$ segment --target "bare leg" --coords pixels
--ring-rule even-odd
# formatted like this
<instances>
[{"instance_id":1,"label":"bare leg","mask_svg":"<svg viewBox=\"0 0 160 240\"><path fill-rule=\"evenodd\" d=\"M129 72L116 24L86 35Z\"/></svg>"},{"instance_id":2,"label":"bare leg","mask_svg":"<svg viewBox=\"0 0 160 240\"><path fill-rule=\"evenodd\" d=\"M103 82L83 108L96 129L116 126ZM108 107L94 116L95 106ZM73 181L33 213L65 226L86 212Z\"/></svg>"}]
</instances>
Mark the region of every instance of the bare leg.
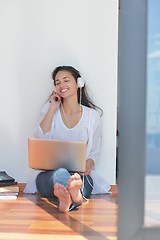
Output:
<instances>
[{"instance_id":1,"label":"bare leg","mask_svg":"<svg viewBox=\"0 0 160 240\"><path fill-rule=\"evenodd\" d=\"M68 212L69 210L69 208L72 202L70 195L67 189L66 188L66 187L59 183L56 183L54 186L54 194L59 200L59 211L62 212Z\"/></svg>"},{"instance_id":2,"label":"bare leg","mask_svg":"<svg viewBox=\"0 0 160 240\"><path fill-rule=\"evenodd\" d=\"M80 191L80 187L82 186L82 182L81 177L78 173L73 174L75 175L71 175L68 181L68 191L70 194L73 201L76 202L76 203L81 201L82 199L82 195Z\"/></svg>"}]
</instances>

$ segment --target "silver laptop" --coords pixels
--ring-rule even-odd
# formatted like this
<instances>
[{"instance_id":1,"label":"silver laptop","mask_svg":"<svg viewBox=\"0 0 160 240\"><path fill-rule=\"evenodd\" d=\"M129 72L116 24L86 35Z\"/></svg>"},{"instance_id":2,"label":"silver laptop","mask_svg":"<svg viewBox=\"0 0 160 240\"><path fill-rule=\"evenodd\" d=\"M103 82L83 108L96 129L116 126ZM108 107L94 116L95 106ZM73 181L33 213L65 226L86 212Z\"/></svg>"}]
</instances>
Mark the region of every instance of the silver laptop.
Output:
<instances>
[{"instance_id":1,"label":"silver laptop","mask_svg":"<svg viewBox=\"0 0 160 240\"><path fill-rule=\"evenodd\" d=\"M57 140L53 140L34 138L29 138L28 141L28 155L29 167L34 169L45 170L51 170L56 169L60 167L63 167L72 172L78 172L82 173L85 171L86 159L86 143L82 142L67 141Z\"/></svg>"}]
</instances>

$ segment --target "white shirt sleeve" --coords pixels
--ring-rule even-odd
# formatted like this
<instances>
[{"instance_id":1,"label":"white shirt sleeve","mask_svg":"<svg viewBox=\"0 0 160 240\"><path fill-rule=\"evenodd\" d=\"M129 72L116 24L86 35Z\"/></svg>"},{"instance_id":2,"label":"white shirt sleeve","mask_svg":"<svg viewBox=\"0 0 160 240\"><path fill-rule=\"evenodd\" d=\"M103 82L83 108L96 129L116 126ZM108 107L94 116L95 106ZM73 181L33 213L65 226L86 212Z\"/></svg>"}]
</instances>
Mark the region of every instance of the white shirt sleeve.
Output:
<instances>
[{"instance_id":1,"label":"white shirt sleeve","mask_svg":"<svg viewBox=\"0 0 160 240\"><path fill-rule=\"evenodd\" d=\"M34 136L37 138L50 139L51 139L52 135L52 130L54 127L54 121L52 121L52 125L50 130L46 133L43 133L43 131L40 126L41 121L42 121L46 114L49 108L50 103L48 102L45 104L44 105L41 110L40 115L38 126L36 128L34 132Z\"/></svg>"},{"instance_id":2,"label":"white shirt sleeve","mask_svg":"<svg viewBox=\"0 0 160 240\"><path fill-rule=\"evenodd\" d=\"M100 151L102 139L101 126L101 119L99 113L96 111L94 110L90 112L89 121L89 129L88 127L89 133L89 137L87 149L87 159L92 159L95 163L95 164L99 161L100 157Z\"/></svg>"}]
</instances>

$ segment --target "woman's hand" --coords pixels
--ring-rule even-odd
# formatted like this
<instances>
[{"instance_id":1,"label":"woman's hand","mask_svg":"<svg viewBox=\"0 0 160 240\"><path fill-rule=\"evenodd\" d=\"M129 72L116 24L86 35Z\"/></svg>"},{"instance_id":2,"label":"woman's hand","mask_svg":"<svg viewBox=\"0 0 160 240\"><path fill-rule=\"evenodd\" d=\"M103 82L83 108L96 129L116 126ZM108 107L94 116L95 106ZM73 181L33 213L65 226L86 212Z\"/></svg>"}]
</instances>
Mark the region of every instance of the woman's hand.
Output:
<instances>
[{"instance_id":1,"label":"woman's hand","mask_svg":"<svg viewBox=\"0 0 160 240\"><path fill-rule=\"evenodd\" d=\"M92 159L88 159L86 162L86 169L84 173L84 175L90 175L91 171L94 166L94 161Z\"/></svg>"},{"instance_id":2,"label":"woman's hand","mask_svg":"<svg viewBox=\"0 0 160 240\"><path fill-rule=\"evenodd\" d=\"M54 91L50 98L51 107L52 106L53 106L57 109L59 106L61 102L61 97L55 92Z\"/></svg>"},{"instance_id":3,"label":"woman's hand","mask_svg":"<svg viewBox=\"0 0 160 240\"><path fill-rule=\"evenodd\" d=\"M54 91L50 98L50 102L52 103L52 102L56 103L54 102L61 102L61 97L55 92Z\"/></svg>"}]
</instances>

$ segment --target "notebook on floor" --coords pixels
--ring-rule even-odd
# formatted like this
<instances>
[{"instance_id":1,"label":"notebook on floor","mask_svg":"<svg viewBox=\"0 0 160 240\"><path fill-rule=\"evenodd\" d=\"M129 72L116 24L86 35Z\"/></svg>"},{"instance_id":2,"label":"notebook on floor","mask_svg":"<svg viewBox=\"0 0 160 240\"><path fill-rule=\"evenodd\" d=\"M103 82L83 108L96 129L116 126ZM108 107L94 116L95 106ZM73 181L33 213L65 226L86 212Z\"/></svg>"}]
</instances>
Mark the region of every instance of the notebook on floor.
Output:
<instances>
[{"instance_id":1,"label":"notebook on floor","mask_svg":"<svg viewBox=\"0 0 160 240\"><path fill-rule=\"evenodd\" d=\"M70 171L83 173L85 171L86 157L86 144L83 142L66 141L58 140L53 140L34 138L29 138L28 141L28 157L29 167L34 169L45 170L51 170L56 169L60 167L63 167Z\"/></svg>"},{"instance_id":2,"label":"notebook on floor","mask_svg":"<svg viewBox=\"0 0 160 240\"><path fill-rule=\"evenodd\" d=\"M16 180L14 178L9 175L4 171L0 171L0 183L14 182Z\"/></svg>"}]
</instances>

